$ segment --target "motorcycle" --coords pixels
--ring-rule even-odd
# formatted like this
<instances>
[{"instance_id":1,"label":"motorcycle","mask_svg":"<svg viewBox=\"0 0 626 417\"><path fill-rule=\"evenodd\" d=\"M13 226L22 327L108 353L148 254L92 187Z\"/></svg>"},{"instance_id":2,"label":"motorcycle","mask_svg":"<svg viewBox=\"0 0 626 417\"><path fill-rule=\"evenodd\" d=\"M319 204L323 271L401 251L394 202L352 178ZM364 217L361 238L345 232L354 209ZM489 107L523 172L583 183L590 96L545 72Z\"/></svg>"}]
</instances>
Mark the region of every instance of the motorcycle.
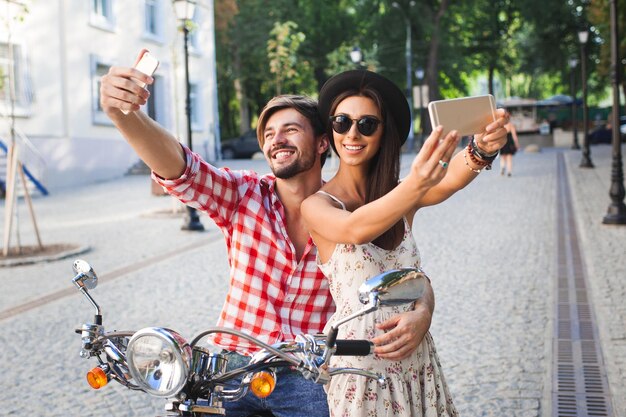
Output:
<instances>
[{"instance_id":1,"label":"motorcycle","mask_svg":"<svg viewBox=\"0 0 626 417\"><path fill-rule=\"evenodd\" d=\"M160 327L150 327L135 331L104 331L101 308L88 291L96 288L98 279L92 267L82 259L73 262L74 277L72 281L95 309L93 322L84 324L75 331L81 335L82 345L80 356L87 359L95 358L99 364L86 374L88 385L97 390L113 380L132 390L142 391L150 395L169 399L164 409L173 416L225 415L224 402L239 400L249 392L263 399L271 394L277 382L277 368L289 367L301 373L303 377L319 384L325 384L336 374L354 374L373 379L384 386L386 377L363 369L349 368L333 368L329 366L330 358L335 355L365 356L373 352L373 344L367 340L337 340L338 328L349 321L373 312L381 307L410 303L420 298L424 292L426 276L419 268L405 268L388 271L367 280L359 288L358 297L365 307L333 324L327 334L300 334L293 340L269 345L238 330L221 327L213 327L201 332L190 343L174 330ZM228 371L226 356L198 343L204 338L213 333L226 333L248 340L262 348L247 365ZM224 384L241 376L241 381L237 389L225 389Z\"/></svg>"}]
</instances>

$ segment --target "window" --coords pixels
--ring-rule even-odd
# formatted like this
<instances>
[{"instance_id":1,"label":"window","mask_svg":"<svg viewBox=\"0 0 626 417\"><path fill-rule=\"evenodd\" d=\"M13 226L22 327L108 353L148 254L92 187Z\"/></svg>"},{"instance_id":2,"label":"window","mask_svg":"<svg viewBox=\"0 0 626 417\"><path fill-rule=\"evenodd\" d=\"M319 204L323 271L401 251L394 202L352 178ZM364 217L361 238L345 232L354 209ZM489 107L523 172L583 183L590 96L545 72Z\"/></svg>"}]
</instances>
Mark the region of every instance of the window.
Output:
<instances>
[{"instance_id":1,"label":"window","mask_svg":"<svg viewBox=\"0 0 626 417\"><path fill-rule=\"evenodd\" d=\"M115 25L115 21L113 15L113 8L112 6L113 0L91 0L91 13L90 20L91 24L97 27L108 30L114 30Z\"/></svg>"},{"instance_id":2,"label":"window","mask_svg":"<svg viewBox=\"0 0 626 417\"><path fill-rule=\"evenodd\" d=\"M92 56L91 63L92 94L92 119L95 124L105 124L110 125L111 123L101 107L100 98L100 88L102 76L106 75L111 65L103 62L98 57Z\"/></svg>"},{"instance_id":3,"label":"window","mask_svg":"<svg viewBox=\"0 0 626 417\"><path fill-rule=\"evenodd\" d=\"M162 0L145 0L144 19L144 36L150 39L158 41L162 41L163 33L163 25Z\"/></svg>"},{"instance_id":4,"label":"window","mask_svg":"<svg viewBox=\"0 0 626 417\"><path fill-rule=\"evenodd\" d=\"M201 88L199 84L195 83L190 83L190 93L191 121L192 126L193 130L203 130L202 101Z\"/></svg>"},{"instance_id":5,"label":"window","mask_svg":"<svg viewBox=\"0 0 626 417\"><path fill-rule=\"evenodd\" d=\"M33 102L33 94L30 87L30 80L27 72L24 58L21 46L19 45L0 42L0 109L2 113L9 114L13 110L16 115L26 115L29 109L29 105Z\"/></svg>"},{"instance_id":6,"label":"window","mask_svg":"<svg viewBox=\"0 0 626 417\"><path fill-rule=\"evenodd\" d=\"M157 74L153 75L154 83L146 87L150 93L150 96L146 104L142 109L148 116L163 126L167 128L170 126L170 114L167 110L168 103L166 99L166 93L167 77L166 77Z\"/></svg>"}]
</instances>

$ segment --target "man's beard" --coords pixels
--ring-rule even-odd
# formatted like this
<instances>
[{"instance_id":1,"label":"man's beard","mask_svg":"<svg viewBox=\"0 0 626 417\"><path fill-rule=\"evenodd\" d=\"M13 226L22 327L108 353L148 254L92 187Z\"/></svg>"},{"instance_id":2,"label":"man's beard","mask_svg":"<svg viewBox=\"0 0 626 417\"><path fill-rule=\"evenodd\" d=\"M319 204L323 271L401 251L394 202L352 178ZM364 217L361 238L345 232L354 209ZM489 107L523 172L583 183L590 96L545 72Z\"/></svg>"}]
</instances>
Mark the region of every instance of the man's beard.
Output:
<instances>
[{"instance_id":1,"label":"man's beard","mask_svg":"<svg viewBox=\"0 0 626 417\"><path fill-rule=\"evenodd\" d=\"M276 178L285 179L289 179L303 172L310 170L314 166L315 162L315 154L305 154L290 164L285 166L275 167L274 164L271 164L271 169L273 173Z\"/></svg>"}]
</instances>

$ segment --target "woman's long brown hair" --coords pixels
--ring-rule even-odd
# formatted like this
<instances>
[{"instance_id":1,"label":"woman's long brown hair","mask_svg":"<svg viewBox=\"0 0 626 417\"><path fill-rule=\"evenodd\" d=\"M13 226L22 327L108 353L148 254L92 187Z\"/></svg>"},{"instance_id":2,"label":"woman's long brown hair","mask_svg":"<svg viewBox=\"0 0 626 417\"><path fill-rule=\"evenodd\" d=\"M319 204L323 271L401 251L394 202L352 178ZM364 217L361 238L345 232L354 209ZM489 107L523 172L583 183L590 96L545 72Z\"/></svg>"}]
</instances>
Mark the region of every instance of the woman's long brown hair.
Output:
<instances>
[{"instance_id":1,"label":"woman's long brown hair","mask_svg":"<svg viewBox=\"0 0 626 417\"><path fill-rule=\"evenodd\" d=\"M366 185L366 196L365 205L385 195L398 185L400 166L400 139L394 118L386 110L381 96L376 90L366 87L359 90L348 90L337 96L332 104L330 114L333 115L340 102L349 97L354 96L366 97L374 101L381 112L383 132L381 139L379 151L370 162ZM381 248L389 250L395 248L401 241L404 231L404 224L402 219L372 242ZM335 150L333 131L330 121L327 121L327 132Z\"/></svg>"}]
</instances>

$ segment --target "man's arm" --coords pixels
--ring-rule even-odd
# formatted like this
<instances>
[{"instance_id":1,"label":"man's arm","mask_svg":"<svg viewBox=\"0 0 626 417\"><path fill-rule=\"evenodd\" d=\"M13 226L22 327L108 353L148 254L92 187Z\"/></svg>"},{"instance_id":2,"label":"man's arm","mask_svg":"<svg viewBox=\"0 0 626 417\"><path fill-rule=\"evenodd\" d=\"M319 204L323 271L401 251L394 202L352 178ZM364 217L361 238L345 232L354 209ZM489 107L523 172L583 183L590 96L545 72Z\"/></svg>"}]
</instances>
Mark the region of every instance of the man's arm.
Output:
<instances>
[{"instance_id":1,"label":"man's arm","mask_svg":"<svg viewBox=\"0 0 626 417\"><path fill-rule=\"evenodd\" d=\"M185 154L177 139L161 126L139 110L140 106L146 103L150 93L146 89L139 86L133 79L150 84L154 81L152 77L148 76L133 68L117 67L111 67L108 73L101 80L101 105L104 111L138 155L155 173L166 179L174 179L180 177L185 170L186 166ZM130 111L126 116L121 110Z\"/></svg>"},{"instance_id":2,"label":"man's arm","mask_svg":"<svg viewBox=\"0 0 626 417\"><path fill-rule=\"evenodd\" d=\"M377 325L378 330L386 330L385 334L376 337L372 340L376 346L375 353L382 358L392 360L400 360L405 358L412 354L417 347L422 341L430 327L435 306L434 292L430 283L427 279L424 295L415 304L414 309L397 315L392 317L386 321Z\"/></svg>"}]
</instances>

